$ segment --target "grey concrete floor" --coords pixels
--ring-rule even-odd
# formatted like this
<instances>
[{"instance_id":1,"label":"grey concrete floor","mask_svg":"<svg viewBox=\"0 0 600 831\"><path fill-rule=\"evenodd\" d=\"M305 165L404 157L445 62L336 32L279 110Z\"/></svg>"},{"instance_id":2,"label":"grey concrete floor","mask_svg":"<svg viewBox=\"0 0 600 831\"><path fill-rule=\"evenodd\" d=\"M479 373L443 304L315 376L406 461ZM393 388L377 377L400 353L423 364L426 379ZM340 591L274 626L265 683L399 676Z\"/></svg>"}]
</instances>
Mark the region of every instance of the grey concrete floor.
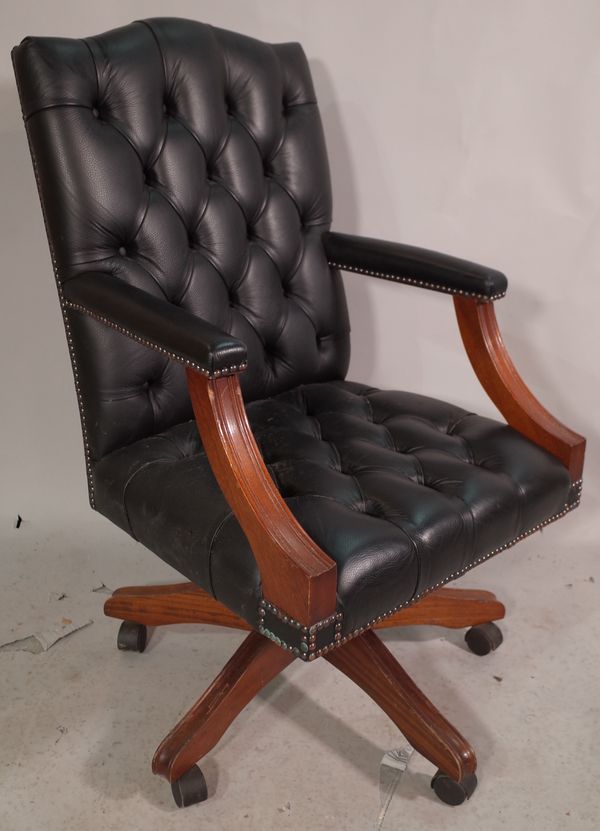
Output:
<instances>
[{"instance_id":1,"label":"grey concrete floor","mask_svg":"<svg viewBox=\"0 0 600 831\"><path fill-rule=\"evenodd\" d=\"M386 772L379 768L384 751L402 746L403 738L370 699L324 661L294 664L246 709L202 765L211 795L207 802L184 811L175 808L167 783L151 775L150 760L159 740L215 676L240 641L240 633L205 627L170 627L155 631L145 654L119 653L115 643L117 623L102 616L103 593L95 587L177 580L173 571L94 513L31 518L18 529L4 529L0 561L0 644L69 622L94 622L38 654L6 647L0 650L0 828L4 831L121 829L247 829L358 830L480 829L591 830L600 828L600 694L600 582L597 505L585 504L578 511L465 576L457 585L490 588L506 602L505 642L498 652L481 659L465 650L462 633L426 627L383 634L388 647L443 712L472 742L478 755L480 784L471 801L456 809L439 804L428 785L435 768L415 753L393 796L382 823L376 824Z\"/></svg>"}]
</instances>

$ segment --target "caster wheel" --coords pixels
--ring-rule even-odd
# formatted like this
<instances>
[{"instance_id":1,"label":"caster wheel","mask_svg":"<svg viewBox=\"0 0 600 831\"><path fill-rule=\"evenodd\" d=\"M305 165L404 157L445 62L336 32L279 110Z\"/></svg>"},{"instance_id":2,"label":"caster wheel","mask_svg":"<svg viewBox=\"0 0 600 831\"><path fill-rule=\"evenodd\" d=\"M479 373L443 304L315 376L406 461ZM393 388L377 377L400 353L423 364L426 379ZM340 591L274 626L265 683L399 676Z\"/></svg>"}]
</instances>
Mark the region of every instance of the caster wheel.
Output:
<instances>
[{"instance_id":1,"label":"caster wheel","mask_svg":"<svg viewBox=\"0 0 600 831\"><path fill-rule=\"evenodd\" d=\"M477 785L477 779L475 774L471 774L465 777L462 782L457 782L445 774L439 769L432 779L431 786L440 800L446 804L454 806L460 805L471 797Z\"/></svg>"},{"instance_id":2,"label":"caster wheel","mask_svg":"<svg viewBox=\"0 0 600 831\"><path fill-rule=\"evenodd\" d=\"M119 650L132 651L143 653L146 647L147 635L147 629L145 625L128 621L124 621L120 626L117 638L117 645Z\"/></svg>"},{"instance_id":3,"label":"caster wheel","mask_svg":"<svg viewBox=\"0 0 600 831\"><path fill-rule=\"evenodd\" d=\"M205 779L200 768L195 765L177 780L171 783L171 787L174 799L178 807L182 808L199 803L207 799L208 794Z\"/></svg>"},{"instance_id":4,"label":"caster wheel","mask_svg":"<svg viewBox=\"0 0 600 831\"><path fill-rule=\"evenodd\" d=\"M490 622L470 628L465 635L465 640L469 649L474 653L481 656L485 655L498 648L503 640L502 632L497 625L492 622Z\"/></svg>"}]
</instances>

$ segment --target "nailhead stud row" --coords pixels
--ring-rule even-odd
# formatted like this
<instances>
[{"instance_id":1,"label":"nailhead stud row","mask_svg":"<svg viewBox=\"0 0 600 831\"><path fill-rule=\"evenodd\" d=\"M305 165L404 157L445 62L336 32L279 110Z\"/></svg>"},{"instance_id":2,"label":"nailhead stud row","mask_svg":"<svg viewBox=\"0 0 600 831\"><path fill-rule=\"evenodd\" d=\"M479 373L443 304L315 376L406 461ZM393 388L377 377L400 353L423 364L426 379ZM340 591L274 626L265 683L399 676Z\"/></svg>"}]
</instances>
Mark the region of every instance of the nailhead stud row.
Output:
<instances>
[{"instance_id":1,"label":"nailhead stud row","mask_svg":"<svg viewBox=\"0 0 600 831\"><path fill-rule=\"evenodd\" d=\"M74 379L82 432L89 499L91 507L95 509L95 497L92 473L91 454L85 409L79 379L79 372L66 305L62 290L62 286L59 277L58 266L49 231L48 221L43 201L37 161L33 148L27 122L22 111L22 115L33 167L35 179L41 206L43 219L48 242L51 259L67 340ZM19 88L19 96L22 101L21 91Z\"/></svg>"},{"instance_id":2,"label":"nailhead stud row","mask_svg":"<svg viewBox=\"0 0 600 831\"><path fill-rule=\"evenodd\" d=\"M115 323L108 318L98 314L87 308L79 304L66 301L66 306L71 309L84 313L91 317L147 347L154 350L187 367L192 368L210 379L214 379L242 371L247 368L247 362L229 366L222 369L210 371L194 362L168 350L153 342L145 339L133 332Z\"/></svg>"},{"instance_id":3,"label":"nailhead stud row","mask_svg":"<svg viewBox=\"0 0 600 831\"><path fill-rule=\"evenodd\" d=\"M491 302L505 297L506 291L490 296L464 290L454 289L435 283L425 281L411 277L398 275L356 267L333 261L327 261L331 267L351 272L364 274L376 277L434 290L456 295L470 297Z\"/></svg>"},{"instance_id":4,"label":"nailhead stud row","mask_svg":"<svg viewBox=\"0 0 600 831\"><path fill-rule=\"evenodd\" d=\"M341 632L343 612L336 612L328 617L308 626L296 620L265 599L261 599L258 612L259 619L258 628L259 633L270 639L279 646L306 661L312 661L316 655L316 636L318 632L335 622L334 631L334 640L338 642L341 637ZM289 644L266 627L264 621L267 611L272 614L280 620L301 633L301 642L299 648Z\"/></svg>"}]
</instances>

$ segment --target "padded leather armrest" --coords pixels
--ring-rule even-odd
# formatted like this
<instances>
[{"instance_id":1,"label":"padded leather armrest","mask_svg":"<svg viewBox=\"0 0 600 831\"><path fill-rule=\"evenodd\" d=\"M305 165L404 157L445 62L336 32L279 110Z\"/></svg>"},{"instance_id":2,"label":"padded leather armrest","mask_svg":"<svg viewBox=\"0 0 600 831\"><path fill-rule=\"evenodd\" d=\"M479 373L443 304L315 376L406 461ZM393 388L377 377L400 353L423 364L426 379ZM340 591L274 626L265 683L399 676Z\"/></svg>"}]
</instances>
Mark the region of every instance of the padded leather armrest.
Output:
<instances>
[{"instance_id":1,"label":"padded leather armrest","mask_svg":"<svg viewBox=\"0 0 600 831\"><path fill-rule=\"evenodd\" d=\"M247 349L242 342L182 308L150 294L106 273L89 273L71 279L63 285L63 294L66 306L89 315L148 347L156 350L179 362L212 378L234 373L247 368Z\"/></svg>"},{"instance_id":2,"label":"padded leather armrest","mask_svg":"<svg viewBox=\"0 0 600 831\"><path fill-rule=\"evenodd\" d=\"M433 290L485 300L497 300L505 295L507 288L507 278L499 271L464 260L422 248L364 237L327 231L323 236L323 242L330 265L342 269L409 284Z\"/></svg>"}]
</instances>

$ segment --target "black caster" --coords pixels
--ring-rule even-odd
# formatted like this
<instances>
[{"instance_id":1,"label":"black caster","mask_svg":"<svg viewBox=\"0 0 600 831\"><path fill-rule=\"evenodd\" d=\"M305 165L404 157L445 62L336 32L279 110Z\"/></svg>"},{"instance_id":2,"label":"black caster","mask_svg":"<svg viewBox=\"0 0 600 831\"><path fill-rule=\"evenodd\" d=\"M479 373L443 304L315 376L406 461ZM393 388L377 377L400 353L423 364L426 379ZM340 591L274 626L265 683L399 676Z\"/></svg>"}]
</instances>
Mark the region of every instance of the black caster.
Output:
<instances>
[{"instance_id":1,"label":"black caster","mask_svg":"<svg viewBox=\"0 0 600 831\"><path fill-rule=\"evenodd\" d=\"M206 782L201 770L198 766L194 765L177 780L171 783L171 787L174 799L178 807L182 808L205 801L208 797Z\"/></svg>"},{"instance_id":2,"label":"black caster","mask_svg":"<svg viewBox=\"0 0 600 831\"><path fill-rule=\"evenodd\" d=\"M467 775L461 782L457 782L445 774L439 769L432 779L431 786L440 800L446 804L454 806L460 805L471 797L477 785L477 779L475 774Z\"/></svg>"},{"instance_id":3,"label":"black caster","mask_svg":"<svg viewBox=\"0 0 600 831\"><path fill-rule=\"evenodd\" d=\"M503 640L502 632L497 625L492 622L490 622L470 628L465 635L465 640L468 647L473 653L481 656L485 655L498 648Z\"/></svg>"},{"instance_id":4,"label":"black caster","mask_svg":"<svg viewBox=\"0 0 600 831\"><path fill-rule=\"evenodd\" d=\"M145 651L147 640L147 626L129 621L124 621L120 626L117 638L117 645L119 650L132 651L141 653Z\"/></svg>"}]
</instances>

